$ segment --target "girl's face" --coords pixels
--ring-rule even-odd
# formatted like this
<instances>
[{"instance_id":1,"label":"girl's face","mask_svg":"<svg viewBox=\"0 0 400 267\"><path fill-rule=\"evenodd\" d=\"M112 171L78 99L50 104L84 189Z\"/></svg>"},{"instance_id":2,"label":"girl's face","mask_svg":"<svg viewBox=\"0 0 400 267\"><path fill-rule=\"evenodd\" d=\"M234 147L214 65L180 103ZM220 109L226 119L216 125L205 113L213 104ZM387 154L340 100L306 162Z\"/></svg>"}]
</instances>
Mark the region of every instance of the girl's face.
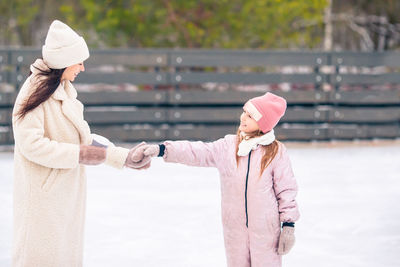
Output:
<instances>
[{"instance_id":1,"label":"girl's face","mask_svg":"<svg viewBox=\"0 0 400 267\"><path fill-rule=\"evenodd\" d=\"M67 67L63 73L61 80L68 80L72 82L73 82L78 75L81 71L85 71L85 68L83 63L84 62L80 63Z\"/></svg>"},{"instance_id":2,"label":"girl's face","mask_svg":"<svg viewBox=\"0 0 400 267\"><path fill-rule=\"evenodd\" d=\"M254 118L252 118L249 112L244 109L243 108L243 112L240 117L240 123L239 130L246 133L251 133L256 131L259 130L259 127L257 123Z\"/></svg>"}]
</instances>

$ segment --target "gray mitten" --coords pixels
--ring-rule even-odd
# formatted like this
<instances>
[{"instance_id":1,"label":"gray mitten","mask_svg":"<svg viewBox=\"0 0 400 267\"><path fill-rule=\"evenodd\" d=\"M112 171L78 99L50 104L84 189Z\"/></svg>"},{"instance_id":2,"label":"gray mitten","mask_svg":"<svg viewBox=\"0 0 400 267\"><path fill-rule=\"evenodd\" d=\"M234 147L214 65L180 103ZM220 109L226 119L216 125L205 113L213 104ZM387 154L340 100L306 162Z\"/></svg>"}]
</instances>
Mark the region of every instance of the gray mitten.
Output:
<instances>
[{"instance_id":1,"label":"gray mitten","mask_svg":"<svg viewBox=\"0 0 400 267\"><path fill-rule=\"evenodd\" d=\"M98 165L106 161L106 149L102 147L93 146L89 145L80 145L79 162L80 164L91 165Z\"/></svg>"},{"instance_id":2,"label":"gray mitten","mask_svg":"<svg viewBox=\"0 0 400 267\"><path fill-rule=\"evenodd\" d=\"M286 226L285 225L282 229L279 240L278 250L278 254L283 255L288 253L294 245L295 241L294 231L294 227Z\"/></svg>"},{"instance_id":3,"label":"gray mitten","mask_svg":"<svg viewBox=\"0 0 400 267\"><path fill-rule=\"evenodd\" d=\"M144 151L144 154L145 156L156 157L158 156L160 152L160 148L159 145L147 145L147 146Z\"/></svg>"}]
</instances>

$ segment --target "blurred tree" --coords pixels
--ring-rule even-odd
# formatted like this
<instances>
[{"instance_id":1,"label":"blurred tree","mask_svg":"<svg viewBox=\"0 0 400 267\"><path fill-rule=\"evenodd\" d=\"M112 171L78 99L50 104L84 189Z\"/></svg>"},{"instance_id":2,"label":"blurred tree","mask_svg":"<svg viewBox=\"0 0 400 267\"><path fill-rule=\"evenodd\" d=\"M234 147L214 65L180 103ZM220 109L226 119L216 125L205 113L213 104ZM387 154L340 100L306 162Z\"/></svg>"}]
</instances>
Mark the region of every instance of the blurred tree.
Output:
<instances>
[{"instance_id":1,"label":"blurred tree","mask_svg":"<svg viewBox=\"0 0 400 267\"><path fill-rule=\"evenodd\" d=\"M90 39L92 45L119 47L184 47L193 48L197 47L210 48L315 48L320 46L323 29L323 12L328 0L306 0L300 1L290 0L286 1L278 0L177 0L173 1L163 0L75 0L80 4L68 3L63 4L60 9L69 24L85 30ZM314 27L295 28L295 24L306 24L312 20Z\"/></svg>"},{"instance_id":2,"label":"blurred tree","mask_svg":"<svg viewBox=\"0 0 400 267\"><path fill-rule=\"evenodd\" d=\"M64 19L63 15L60 11L60 5L63 2L67 2L67 0L59 0L58 2L51 0L12 0L8 1L0 1L0 21L1 25L0 30L0 45L13 46L40 46L43 44L50 22L55 19ZM68 0L68 3L79 4L77 0Z\"/></svg>"},{"instance_id":3,"label":"blurred tree","mask_svg":"<svg viewBox=\"0 0 400 267\"><path fill-rule=\"evenodd\" d=\"M375 50L380 51L397 48L400 44L400 20L399 15L400 5L400 1L396 0L388 0L384 1L374 0L333 0L332 8L333 36L334 50L354 50L371 51Z\"/></svg>"},{"instance_id":4,"label":"blurred tree","mask_svg":"<svg viewBox=\"0 0 400 267\"><path fill-rule=\"evenodd\" d=\"M34 18L38 14L39 8L37 4L30 0L13 0L9 1L0 1L0 25L2 25L0 29L0 36L4 36L0 40L0 44L7 45L19 44L22 45L32 45L32 35L34 34L31 23Z\"/></svg>"},{"instance_id":5,"label":"blurred tree","mask_svg":"<svg viewBox=\"0 0 400 267\"><path fill-rule=\"evenodd\" d=\"M66 22L83 35L91 46L104 47L176 47L199 48L224 48L307 49L380 51L399 48L400 44L400 0L285 0L157 0L57 0L11 0L0 2L0 45L40 46L44 41L50 21L57 18Z\"/></svg>"}]
</instances>

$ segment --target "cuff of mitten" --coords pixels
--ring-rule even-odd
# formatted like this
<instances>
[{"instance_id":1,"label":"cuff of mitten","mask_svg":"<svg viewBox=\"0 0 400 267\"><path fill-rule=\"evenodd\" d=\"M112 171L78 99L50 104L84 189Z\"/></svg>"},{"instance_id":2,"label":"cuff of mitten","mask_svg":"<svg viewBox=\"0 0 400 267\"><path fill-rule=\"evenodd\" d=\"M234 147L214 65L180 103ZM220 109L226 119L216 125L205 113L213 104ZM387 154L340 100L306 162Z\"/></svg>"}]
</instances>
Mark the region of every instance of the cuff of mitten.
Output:
<instances>
[{"instance_id":1,"label":"cuff of mitten","mask_svg":"<svg viewBox=\"0 0 400 267\"><path fill-rule=\"evenodd\" d=\"M106 164L118 169L122 169L123 168L127 158L128 157L129 149L124 148L120 147L108 147L107 150L107 154L105 164Z\"/></svg>"},{"instance_id":2,"label":"cuff of mitten","mask_svg":"<svg viewBox=\"0 0 400 267\"><path fill-rule=\"evenodd\" d=\"M159 155L158 153L157 157L163 157L165 152L165 146L166 145L162 144L157 145L159 146Z\"/></svg>"},{"instance_id":3,"label":"cuff of mitten","mask_svg":"<svg viewBox=\"0 0 400 267\"><path fill-rule=\"evenodd\" d=\"M161 144L165 147L164 148L162 157L165 162L168 162L168 147L170 146L169 141L166 141Z\"/></svg>"},{"instance_id":4,"label":"cuff of mitten","mask_svg":"<svg viewBox=\"0 0 400 267\"><path fill-rule=\"evenodd\" d=\"M295 225L295 223L293 222L283 222L282 224L282 228L286 226L287 227L294 227Z\"/></svg>"}]
</instances>

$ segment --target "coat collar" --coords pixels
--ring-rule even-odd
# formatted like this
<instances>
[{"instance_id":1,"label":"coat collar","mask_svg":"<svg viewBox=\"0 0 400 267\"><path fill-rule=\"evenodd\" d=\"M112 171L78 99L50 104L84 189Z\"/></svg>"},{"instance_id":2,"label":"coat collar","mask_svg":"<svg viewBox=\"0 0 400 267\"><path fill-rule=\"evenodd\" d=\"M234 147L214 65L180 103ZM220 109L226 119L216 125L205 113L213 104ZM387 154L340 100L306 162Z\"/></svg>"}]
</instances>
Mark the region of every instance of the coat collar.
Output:
<instances>
[{"instance_id":1,"label":"coat collar","mask_svg":"<svg viewBox=\"0 0 400 267\"><path fill-rule=\"evenodd\" d=\"M92 143L92 139L90 129L88 123L84 120L83 116L83 112L78 112L80 111L76 110L76 105L70 100L65 100L62 104L62 110L64 114L72 123L79 133L80 134L81 144L89 145Z\"/></svg>"},{"instance_id":2,"label":"coat collar","mask_svg":"<svg viewBox=\"0 0 400 267\"><path fill-rule=\"evenodd\" d=\"M61 101L61 107L62 111L66 118L70 120L79 133L80 134L81 144L85 144L87 145L91 144L92 140L88 123L84 120L83 113L84 107L82 103L77 99L77 91L69 81L63 81L52 95L52 98L56 100Z\"/></svg>"},{"instance_id":3,"label":"coat collar","mask_svg":"<svg viewBox=\"0 0 400 267\"><path fill-rule=\"evenodd\" d=\"M77 92L76 90L70 82L71 81L65 80L63 81L62 81L54 93L53 92L52 98L56 99L57 100L63 101L69 98L76 99L77 97Z\"/></svg>"}]
</instances>

